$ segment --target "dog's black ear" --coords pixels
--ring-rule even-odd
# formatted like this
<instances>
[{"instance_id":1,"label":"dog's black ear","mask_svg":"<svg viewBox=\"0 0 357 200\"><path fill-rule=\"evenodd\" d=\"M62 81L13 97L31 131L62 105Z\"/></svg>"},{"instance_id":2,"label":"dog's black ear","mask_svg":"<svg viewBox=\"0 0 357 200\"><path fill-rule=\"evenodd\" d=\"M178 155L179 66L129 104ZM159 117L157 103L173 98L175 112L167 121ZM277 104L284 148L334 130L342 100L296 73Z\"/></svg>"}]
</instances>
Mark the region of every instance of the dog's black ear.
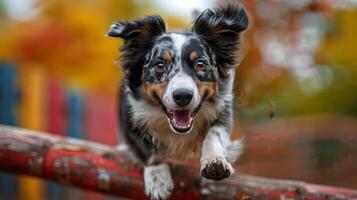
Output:
<instances>
[{"instance_id":1,"label":"dog's black ear","mask_svg":"<svg viewBox=\"0 0 357 200\"><path fill-rule=\"evenodd\" d=\"M118 37L124 39L124 44L120 50L125 52L124 57L128 58L129 57L139 52L143 52L147 49L150 48L154 41L154 37L160 36L166 32L166 27L164 22L162 18L156 14L152 16L148 16L144 18L133 21L125 22L117 22L111 25L107 35L111 37Z\"/></svg>"},{"instance_id":2,"label":"dog's black ear","mask_svg":"<svg viewBox=\"0 0 357 200\"><path fill-rule=\"evenodd\" d=\"M162 18L161 17L157 15L152 15L154 16L148 16L142 19L126 22L117 22L112 24L107 34L108 36L115 37L119 37L124 39L125 40L131 39L136 36L143 37L157 36L162 34L166 31L166 27L164 22Z\"/></svg>"},{"instance_id":3,"label":"dog's black ear","mask_svg":"<svg viewBox=\"0 0 357 200\"><path fill-rule=\"evenodd\" d=\"M249 22L248 17L244 9L240 4L229 1L225 1L225 3L220 5L215 9L208 9L202 12L194 21L192 29L192 32L196 34L206 42L212 49L216 55L217 65L221 75L225 76L227 69L237 65L237 54L239 49L238 46L241 32L247 29Z\"/></svg>"},{"instance_id":4,"label":"dog's black ear","mask_svg":"<svg viewBox=\"0 0 357 200\"><path fill-rule=\"evenodd\" d=\"M155 38L165 33L166 29L165 23L161 17L157 15L149 16L142 19L126 22L117 22L111 25L107 35L111 37L116 37L124 39L124 43L120 50L124 52L121 57L121 64L130 83L130 86L132 89L138 87L141 83L141 78L143 69L143 65L145 61L145 56L154 44Z\"/></svg>"}]
</instances>

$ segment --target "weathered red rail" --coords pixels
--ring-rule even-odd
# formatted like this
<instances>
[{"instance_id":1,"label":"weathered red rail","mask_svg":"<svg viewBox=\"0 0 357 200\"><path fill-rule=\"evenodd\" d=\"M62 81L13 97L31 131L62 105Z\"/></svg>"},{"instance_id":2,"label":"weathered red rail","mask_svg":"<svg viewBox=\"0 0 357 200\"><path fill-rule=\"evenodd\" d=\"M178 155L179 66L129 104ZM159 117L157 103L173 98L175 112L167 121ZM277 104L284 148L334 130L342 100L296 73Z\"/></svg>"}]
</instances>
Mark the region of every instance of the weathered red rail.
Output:
<instances>
[{"instance_id":1,"label":"weathered red rail","mask_svg":"<svg viewBox=\"0 0 357 200\"><path fill-rule=\"evenodd\" d=\"M39 132L5 126L0 126L0 171L40 177L63 184L133 199L145 199L142 177L142 166L128 150L121 150L90 142L54 136ZM171 199L178 199L293 199L357 199L357 191L353 190L332 187L309 184L303 182L271 179L239 174L233 176L225 181L217 182L202 180L198 175L198 170L194 167L176 165L171 169L176 184Z\"/></svg>"}]
</instances>

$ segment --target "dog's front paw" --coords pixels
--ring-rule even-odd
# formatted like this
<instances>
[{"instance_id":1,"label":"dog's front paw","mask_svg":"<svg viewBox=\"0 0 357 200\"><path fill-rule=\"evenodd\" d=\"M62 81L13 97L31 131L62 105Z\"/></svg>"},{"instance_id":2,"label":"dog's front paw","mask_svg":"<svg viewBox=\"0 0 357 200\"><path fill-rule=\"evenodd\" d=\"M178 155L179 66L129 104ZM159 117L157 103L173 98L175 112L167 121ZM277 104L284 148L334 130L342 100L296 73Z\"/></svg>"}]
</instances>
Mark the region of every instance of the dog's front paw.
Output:
<instances>
[{"instance_id":1,"label":"dog's front paw","mask_svg":"<svg viewBox=\"0 0 357 200\"><path fill-rule=\"evenodd\" d=\"M234 170L229 162L227 162L224 158L220 157L215 157L217 158L212 159L205 164L202 165L201 174L205 178L218 181L228 177L235 172L234 171Z\"/></svg>"},{"instance_id":2,"label":"dog's front paw","mask_svg":"<svg viewBox=\"0 0 357 200\"><path fill-rule=\"evenodd\" d=\"M145 191L146 195L150 197L150 199L167 199L171 193L171 192L174 187L169 168L170 167L166 164L159 164L161 165L151 166L145 167L144 171Z\"/></svg>"}]
</instances>

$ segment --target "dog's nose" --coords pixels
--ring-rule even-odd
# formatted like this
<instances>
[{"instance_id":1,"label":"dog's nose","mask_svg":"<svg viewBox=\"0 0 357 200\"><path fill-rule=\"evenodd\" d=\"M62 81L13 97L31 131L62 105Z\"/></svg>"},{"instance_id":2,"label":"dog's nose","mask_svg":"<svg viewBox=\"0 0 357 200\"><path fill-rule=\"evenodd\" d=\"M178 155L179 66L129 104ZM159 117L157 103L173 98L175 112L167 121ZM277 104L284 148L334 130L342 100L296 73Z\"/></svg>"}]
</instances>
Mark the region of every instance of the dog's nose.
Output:
<instances>
[{"instance_id":1,"label":"dog's nose","mask_svg":"<svg viewBox=\"0 0 357 200\"><path fill-rule=\"evenodd\" d=\"M189 89L183 88L178 88L180 89L176 89L173 93L173 96L175 103L179 106L183 107L188 105L192 101L193 95L193 91Z\"/></svg>"}]
</instances>

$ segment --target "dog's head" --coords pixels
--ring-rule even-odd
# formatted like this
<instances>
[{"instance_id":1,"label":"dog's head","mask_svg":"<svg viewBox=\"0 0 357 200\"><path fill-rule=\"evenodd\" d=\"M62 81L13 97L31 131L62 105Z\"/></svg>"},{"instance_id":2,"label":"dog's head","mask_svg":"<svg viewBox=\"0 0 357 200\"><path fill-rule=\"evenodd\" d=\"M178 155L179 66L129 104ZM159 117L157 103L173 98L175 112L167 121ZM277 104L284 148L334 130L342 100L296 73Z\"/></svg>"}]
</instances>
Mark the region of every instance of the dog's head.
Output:
<instances>
[{"instance_id":1,"label":"dog's head","mask_svg":"<svg viewBox=\"0 0 357 200\"><path fill-rule=\"evenodd\" d=\"M150 16L134 21L113 23L107 35L124 39L124 44L121 49L124 53L121 59L129 86L134 93L155 105L162 107L167 116L172 130L178 133L188 133L192 128L193 120L203 101L214 98L219 92L219 81L226 78L228 70L236 65L240 33L248 27L248 18L243 8L237 4L229 3L213 10L208 9L199 14L193 23L192 31L183 33L176 33L166 32L166 25L160 16Z\"/></svg>"}]
</instances>

